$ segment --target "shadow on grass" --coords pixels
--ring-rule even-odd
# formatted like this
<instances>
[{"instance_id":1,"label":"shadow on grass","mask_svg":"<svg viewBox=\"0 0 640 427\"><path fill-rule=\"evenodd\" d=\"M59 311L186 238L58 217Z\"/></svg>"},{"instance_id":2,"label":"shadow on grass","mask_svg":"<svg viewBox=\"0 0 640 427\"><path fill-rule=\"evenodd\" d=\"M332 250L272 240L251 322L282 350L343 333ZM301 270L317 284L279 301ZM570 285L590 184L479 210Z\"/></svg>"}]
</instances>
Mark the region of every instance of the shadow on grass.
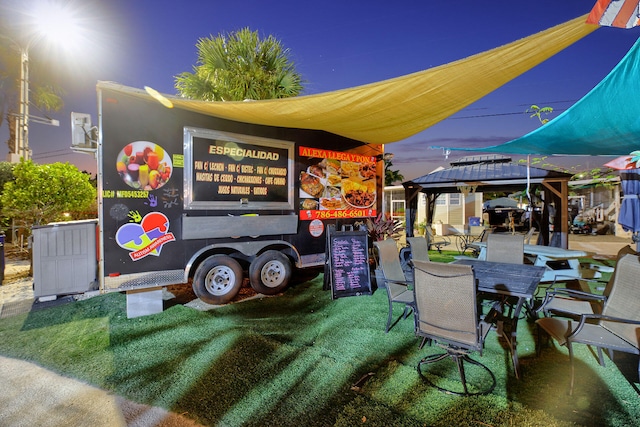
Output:
<instances>
[{"instance_id":1,"label":"shadow on grass","mask_svg":"<svg viewBox=\"0 0 640 427\"><path fill-rule=\"evenodd\" d=\"M566 350L546 346L539 357L535 357L535 326L522 320L518 329L518 348L524 379L515 380L510 356L493 331L482 355L472 355L490 367L499 381L492 395L469 398L451 397L422 383L415 368L423 356L440 351L435 347L418 348L411 318L400 322L386 335L384 331L388 306L386 294L379 290L372 295L331 300L330 291L322 291L322 277L287 290L282 296L249 300L203 313L177 304L161 313L127 320L125 296L115 293L35 312L23 317L0 321L0 352L39 363L141 403L160 406L185 415L205 425L281 426L422 425L557 425L632 425L640 414L636 392L612 362L603 369L584 346L576 346L576 384L574 396L568 396L570 366ZM352 389L352 385L364 376L369 379Z\"/></svg>"},{"instance_id":2,"label":"shadow on grass","mask_svg":"<svg viewBox=\"0 0 640 427\"><path fill-rule=\"evenodd\" d=\"M606 367L600 366L594 349L585 345L574 345L574 355L575 377L573 395L569 395L571 376L571 364L566 347L558 346L556 342L544 336L540 338L540 355L535 354L537 335L539 331L535 324L521 319L519 330L519 346L529 350L520 360L523 373L523 380L517 380L512 376L508 377L507 386L509 400L519 403L532 410L543 411L559 420L587 426L616 425L632 425L638 414L638 405L628 405L627 399L638 401L635 385L624 380L624 374L609 360Z\"/></svg>"},{"instance_id":3,"label":"shadow on grass","mask_svg":"<svg viewBox=\"0 0 640 427\"><path fill-rule=\"evenodd\" d=\"M207 312L198 312L176 305L162 314L124 321L112 316L109 334L115 372L105 379L103 385L133 400L169 408L178 413L185 413L205 425L332 425L344 406L355 396L348 387L361 372L381 365L388 356L377 344L384 336L384 315L370 313L380 320L373 322L366 308L374 301L367 296L331 301L329 292L320 291L321 281L300 285L278 298L256 299L226 306ZM403 334L393 337L398 346L414 346L415 338L411 335Z\"/></svg>"}]
</instances>

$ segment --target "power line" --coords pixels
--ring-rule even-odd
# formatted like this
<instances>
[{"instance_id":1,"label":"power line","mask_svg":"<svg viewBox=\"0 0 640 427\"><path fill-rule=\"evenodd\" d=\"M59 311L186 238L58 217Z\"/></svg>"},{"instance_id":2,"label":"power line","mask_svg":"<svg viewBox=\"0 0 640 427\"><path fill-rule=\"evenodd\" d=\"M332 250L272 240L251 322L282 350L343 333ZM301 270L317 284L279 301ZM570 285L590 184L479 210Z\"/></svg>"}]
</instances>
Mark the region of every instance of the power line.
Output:
<instances>
[{"instance_id":1,"label":"power line","mask_svg":"<svg viewBox=\"0 0 640 427\"><path fill-rule=\"evenodd\" d=\"M70 149L59 149L57 150L47 151L39 153L38 155L45 155L55 153L64 152L66 152Z\"/></svg>"},{"instance_id":2,"label":"power line","mask_svg":"<svg viewBox=\"0 0 640 427\"><path fill-rule=\"evenodd\" d=\"M70 154L72 154L73 153L68 151L70 150L57 150L60 151L65 151L58 154L54 154L55 152L42 153L37 155L34 155L32 158L35 160L57 157L66 156Z\"/></svg>"},{"instance_id":3,"label":"power line","mask_svg":"<svg viewBox=\"0 0 640 427\"><path fill-rule=\"evenodd\" d=\"M486 117L496 117L501 116L516 115L529 114L531 113L519 111L521 112L514 112L498 113L486 114L476 115L457 117L451 117L452 120L457 119L481 118ZM565 109L554 109L553 112L561 112L565 111Z\"/></svg>"}]
</instances>

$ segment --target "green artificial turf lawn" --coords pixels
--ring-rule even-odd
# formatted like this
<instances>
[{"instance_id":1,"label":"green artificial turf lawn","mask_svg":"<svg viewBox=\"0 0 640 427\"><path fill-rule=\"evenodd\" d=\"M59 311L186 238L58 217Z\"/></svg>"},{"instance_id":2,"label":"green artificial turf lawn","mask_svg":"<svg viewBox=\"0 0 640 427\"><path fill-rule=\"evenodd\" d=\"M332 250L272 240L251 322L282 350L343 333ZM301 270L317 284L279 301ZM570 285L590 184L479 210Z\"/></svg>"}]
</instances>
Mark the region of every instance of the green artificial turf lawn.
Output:
<instances>
[{"instance_id":1,"label":"green artificial turf lawn","mask_svg":"<svg viewBox=\"0 0 640 427\"><path fill-rule=\"evenodd\" d=\"M634 425L640 416L640 402L635 386L637 357L621 354L602 368L586 346L576 345L576 383L573 397L568 395L570 368L567 350L549 340L537 358L535 352L535 325L521 319L518 331L518 351L524 377L520 380L514 378L510 356L495 332L490 333L483 355L472 355L491 368L499 382L491 395L465 398L444 394L422 382L416 371L417 362L426 355L440 351L437 346L418 348L420 341L414 336L412 319L400 320L387 335L384 331L388 305L385 290L376 290L373 295L331 299L331 292L322 290L322 277L294 287L277 297L253 299L202 312L177 304L158 314L127 320L125 295L114 293L0 320L0 355L29 360L67 376L77 378L137 402L160 406L187 416L205 425L250 426L486 426ZM432 253L433 261L449 261L456 252ZM452 366L446 376L457 378ZM396 317L403 313L400 305L395 310Z\"/></svg>"}]
</instances>

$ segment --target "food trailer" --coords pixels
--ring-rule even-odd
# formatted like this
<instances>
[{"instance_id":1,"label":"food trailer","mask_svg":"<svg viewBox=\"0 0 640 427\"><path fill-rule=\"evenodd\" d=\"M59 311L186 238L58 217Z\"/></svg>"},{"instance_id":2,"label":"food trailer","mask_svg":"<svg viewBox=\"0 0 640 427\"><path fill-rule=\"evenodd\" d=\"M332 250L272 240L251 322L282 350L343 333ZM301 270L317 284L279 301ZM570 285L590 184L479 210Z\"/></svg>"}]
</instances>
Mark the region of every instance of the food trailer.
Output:
<instances>
[{"instance_id":1,"label":"food trailer","mask_svg":"<svg viewBox=\"0 0 640 427\"><path fill-rule=\"evenodd\" d=\"M234 299L246 278L255 292L270 295L282 292L289 284L309 277L308 271L320 272L326 263L326 227L342 227L377 215L380 209L382 185L382 145L372 145L323 131L258 125L228 120L205 113L205 101L192 101L197 109L171 105L171 98L154 96L146 91L110 83L98 83L99 122L97 128L99 215L99 281L102 292L124 291L133 295L142 290L154 290L169 285L191 283L195 294L206 303L221 304Z\"/></svg>"}]
</instances>

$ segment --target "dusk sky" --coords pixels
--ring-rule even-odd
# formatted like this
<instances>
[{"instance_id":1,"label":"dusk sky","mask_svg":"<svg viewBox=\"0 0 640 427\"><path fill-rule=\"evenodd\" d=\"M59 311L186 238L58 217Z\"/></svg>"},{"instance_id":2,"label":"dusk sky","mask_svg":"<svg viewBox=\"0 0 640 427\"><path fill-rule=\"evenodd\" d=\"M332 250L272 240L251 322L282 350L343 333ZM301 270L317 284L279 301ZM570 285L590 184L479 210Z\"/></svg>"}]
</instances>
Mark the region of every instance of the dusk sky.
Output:
<instances>
[{"instance_id":1,"label":"dusk sky","mask_svg":"<svg viewBox=\"0 0 640 427\"><path fill-rule=\"evenodd\" d=\"M30 142L34 161L43 163L67 161L95 174L95 161L91 156L71 153L70 111L90 113L97 124L96 81L105 80L139 88L150 86L163 93L175 94L174 77L183 71L191 71L196 59L195 45L198 39L247 27L265 36L274 35L291 51L291 57L306 82L304 94L321 93L365 84L400 76L447 63L503 45L588 13L596 0L555 0L486 2L466 0L445 2L435 1L328 0L321 2L304 2L289 0L220 1L116 0L63 0L65 4L74 7L85 33L74 40L68 54L53 49L43 40L34 45L31 54L33 62L38 54L54 60L51 70L65 76L65 110L49 115L61 122L60 128L33 123L30 127ZM385 151L394 153L393 166L408 180L425 174L469 153L453 151L447 160L441 151L429 146L467 147L495 145L523 135L541 125L525 112L532 104L553 107L555 117L590 91L621 59L640 35L638 28L629 30L603 27L452 117L404 141L387 145ZM38 0L0 0L0 13L12 23L21 23ZM601 166L610 158L579 157L548 161L581 170ZM4 122L0 128L0 159L6 159L7 126Z\"/></svg>"}]
</instances>

